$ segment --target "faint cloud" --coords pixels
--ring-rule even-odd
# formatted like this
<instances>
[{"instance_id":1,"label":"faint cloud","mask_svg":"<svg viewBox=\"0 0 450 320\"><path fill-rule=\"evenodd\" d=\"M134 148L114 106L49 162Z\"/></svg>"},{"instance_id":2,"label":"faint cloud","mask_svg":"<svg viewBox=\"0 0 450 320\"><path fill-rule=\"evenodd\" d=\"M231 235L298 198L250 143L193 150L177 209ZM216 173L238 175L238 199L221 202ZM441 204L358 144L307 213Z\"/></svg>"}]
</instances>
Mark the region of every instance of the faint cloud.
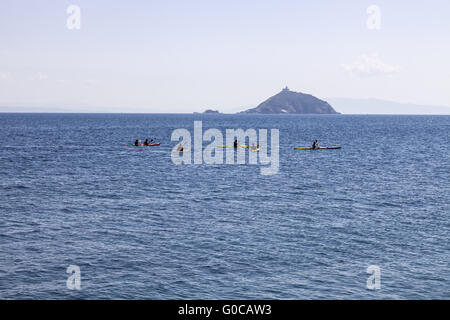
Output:
<instances>
[{"instance_id":1,"label":"faint cloud","mask_svg":"<svg viewBox=\"0 0 450 320\"><path fill-rule=\"evenodd\" d=\"M11 75L9 74L11 73L4 72L0 72L0 80L5 80L9 79Z\"/></svg>"},{"instance_id":2,"label":"faint cloud","mask_svg":"<svg viewBox=\"0 0 450 320\"><path fill-rule=\"evenodd\" d=\"M40 72L38 72L36 73L30 77L30 80L37 81L44 81L49 79L49 76L47 74Z\"/></svg>"},{"instance_id":3,"label":"faint cloud","mask_svg":"<svg viewBox=\"0 0 450 320\"><path fill-rule=\"evenodd\" d=\"M341 64L341 66L346 72L360 76L370 76L385 75L389 75L397 73L401 71L401 67L397 65L390 65L385 63L380 59L376 53L368 54L362 55L356 59L353 63L349 64Z\"/></svg>"},{"instance_id":4,"label":"faint cloud","mask_svg":"<svg viewBox=\"0 0 450 320\"><path fill-rule=\"evenodd\" d=\"M90 80L86 80L85 83L90 86L96 86L100 84L100 81L93 79L88 79Z\"/></svg>"}]
</instances>

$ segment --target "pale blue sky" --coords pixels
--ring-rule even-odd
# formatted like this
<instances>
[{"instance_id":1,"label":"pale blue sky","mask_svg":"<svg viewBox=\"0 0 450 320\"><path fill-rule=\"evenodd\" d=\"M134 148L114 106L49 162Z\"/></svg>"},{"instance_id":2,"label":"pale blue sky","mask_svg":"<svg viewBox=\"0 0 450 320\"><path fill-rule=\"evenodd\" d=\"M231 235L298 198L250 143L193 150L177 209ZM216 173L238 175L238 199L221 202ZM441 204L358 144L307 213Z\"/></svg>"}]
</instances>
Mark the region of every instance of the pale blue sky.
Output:
<instances>
[{"instance_id":1,"label":"pale blue sky","mask_svg":"<svg viewBox=\"0 0 450 320\"><path fill-rule=\"evenodd\" d=\"M45 106L96 111L173 112L191 112L213 107L231 113L255 105L288 85L292 90L310 93L319 97L375 98L420 104L450 105L450 2L446 0L414 1L368 1L360 0L338 1L213 0L169 1L42 0L38 1L2 0L0 4L0 106ZM70 30L66 28L67 7L72 4L81 7L81 30ZM374 4L381 8L381 30L368 30L366 8Z\"/></svg>"}]
</instances>

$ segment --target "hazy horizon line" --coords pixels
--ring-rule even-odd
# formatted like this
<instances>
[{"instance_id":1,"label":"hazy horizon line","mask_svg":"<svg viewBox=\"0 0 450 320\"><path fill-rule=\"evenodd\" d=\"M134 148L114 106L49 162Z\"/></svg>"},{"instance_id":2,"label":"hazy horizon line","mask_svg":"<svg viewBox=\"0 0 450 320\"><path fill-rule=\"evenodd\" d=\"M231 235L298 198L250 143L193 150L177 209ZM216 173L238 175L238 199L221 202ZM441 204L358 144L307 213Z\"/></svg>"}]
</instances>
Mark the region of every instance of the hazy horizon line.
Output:
<instances>
[{"instance_id":1,"label":"hazy horizon line","mask_svg":"<svg viewBox=\"0 0 450 320\"><path fill-rule=\"evenodd\" d=\"M221 111L220 108L214 107L206 107L201 110L203 111L179 112L133 111L118 111L108 110L107 107L97 107L93 110L87 110L94 108L88 107L83 108L73 107L36 106L30 105L0 105L0 113L49 113L88 114L196 114L203 114L204 111L209 110L217 110L222 114L238 114L244 111L255 107L260 104L256 104L253 106L245 106L239 111ZM450 113L450 106L427 104L419 104L411 102L401 102L377 98L358 98L336 97L329 97L327 98L318 98L325 101L332 100L370 101L377 101L383 103L394 103L403 106L426 107L449 109ZM338 112L342 114L381 114L372 112L352 113L343 112L332 106ZM389 114L408 115L408 113L401 112L399 113L385 113ZM19 111L11 110L16 108L20 110ZM130 107L122 107L125 109L130 109ZM440 113L431 113L432 114L440 115ZM420 113L410 113L413 114L422 114ZM425 115L430 113L422 113ZM445 113L441 115L446 115Z\"/></svg>"}]
</instances>

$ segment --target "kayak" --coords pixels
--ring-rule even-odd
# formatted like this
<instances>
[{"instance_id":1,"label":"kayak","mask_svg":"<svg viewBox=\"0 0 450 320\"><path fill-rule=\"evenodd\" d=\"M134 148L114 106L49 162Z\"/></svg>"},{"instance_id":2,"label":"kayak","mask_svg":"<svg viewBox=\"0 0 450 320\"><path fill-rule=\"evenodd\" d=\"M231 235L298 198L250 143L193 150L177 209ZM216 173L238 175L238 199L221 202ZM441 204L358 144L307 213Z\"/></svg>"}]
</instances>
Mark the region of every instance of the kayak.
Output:
<instances>
[{"instance_id":1,"label":"kayak","mask_svg":"<svg viewBox=\"0 0 450 320\"><path fill-rule=\"evenodd\" d=\"M159 146L162 144L160 143L155 143L157 144L153 144L145 145L141 144L137 146L135 145L128 145L126 146L133 147L143 147L148 146L150 147L155 146Z\"/></svg>"},{"instance_id":2,"label":"kayak","mask_svg":"<svg viewBox=\"0 0 450 320\"><path fill-rule=\"evenodd\" d=\"M330 147L319 147L314 149L311 147L305 147L293 148L296 150L316 150L333 149L340 149L343 147L339 146L334 146Z\"/></svg>"},{"instance_id":3,"label":"kayak","mask_svg":"<svg viewBox=\"0 0 450 320\"><path fill-rule=\"evenodd\" d=\"M176 150L172 151L175 152L181 153L189 151L189 149L186 149L182 151Z\"/></svg>"},{"instance_id":4,"label":"kayak","mask_svg":"<svg viewBox=\"0 0 450 320\"><path fill-rule=\"evenodd\" d=\"M249 149L253 152L257 152L261 149L257 148L251 148Z\"/></svg>"},{"instance_id":5,"label":"kayak","mask_svg":"<svg viewBox=\"0 0 450 320\"><path fill-rule=\"evenodd\" d=\"M241 144L239 147L242 148L258 149L259 152L259 148L255 146L249 146ZM221 149L229 148L233 148L235 147L225 146L219 146L216 148L223 148Z\"/></svg>"},{"instance_id":6,"label":"kayak","mask_svg":"<svg viewBox=\"0 0 450 320\"><path fill-rule=\"evenodd\" d=\"M243 145L239 145L240 148L253 148L256 146ZM234 146L218 146L218 148L234 148Z\"/></svg>"}]
</instances>

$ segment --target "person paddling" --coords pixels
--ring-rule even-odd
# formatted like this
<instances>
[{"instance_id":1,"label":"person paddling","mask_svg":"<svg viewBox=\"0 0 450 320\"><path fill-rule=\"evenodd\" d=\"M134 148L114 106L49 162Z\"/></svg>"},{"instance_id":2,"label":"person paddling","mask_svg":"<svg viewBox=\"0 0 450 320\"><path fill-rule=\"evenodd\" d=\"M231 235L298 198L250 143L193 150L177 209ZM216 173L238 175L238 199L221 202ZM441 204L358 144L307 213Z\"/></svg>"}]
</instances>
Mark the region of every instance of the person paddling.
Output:
<instances>
[{"instance_id":1,"label":"person paddling","mask_svg":"<svg viewBox=\"0 0 450 320\"><path fill-rule=\"evenodd\" d=\"M149 141L147 138L144 142L144 146L149 146Z\"/></svg>"},{"instance_id":2,"label":"person paddling","mask_svg":"<svg viewBox=\"0 0 450 320\"><path fill-rule=\"evenodd\" d=\"M134 144L136 146L140 146L139 140L137 138Z\"/></svg>"},{"instance_id":3,"label":"person paddling","mask_svg":"<svg viewBox=\"0 0 450 320\"><path fill-rule=\"evenodd\" d=\"M177 149L178 152L183 152L184 151L184 147L182 145L181 143Z\"/></svg>"},{"instance_id":4,"label":"person paddling","mask_svg":"<svg viewBox=\"0 0 450 320\"><path fill-rule=\"evenodd\" d=\"M235 150L238 146L238 142L237 139L236 140L235 138L234 145Z\"/></svg>"},{"instance_id":5,"label":"person paddling","mask_svg":"<svg viewBox=\"0 0 450 320\"><path fill-rule=\"evenodd\" d=\"M312 149L318 149L318 141L316 140L314 140L312 147Z\"/></svg>"}]
</instances>

